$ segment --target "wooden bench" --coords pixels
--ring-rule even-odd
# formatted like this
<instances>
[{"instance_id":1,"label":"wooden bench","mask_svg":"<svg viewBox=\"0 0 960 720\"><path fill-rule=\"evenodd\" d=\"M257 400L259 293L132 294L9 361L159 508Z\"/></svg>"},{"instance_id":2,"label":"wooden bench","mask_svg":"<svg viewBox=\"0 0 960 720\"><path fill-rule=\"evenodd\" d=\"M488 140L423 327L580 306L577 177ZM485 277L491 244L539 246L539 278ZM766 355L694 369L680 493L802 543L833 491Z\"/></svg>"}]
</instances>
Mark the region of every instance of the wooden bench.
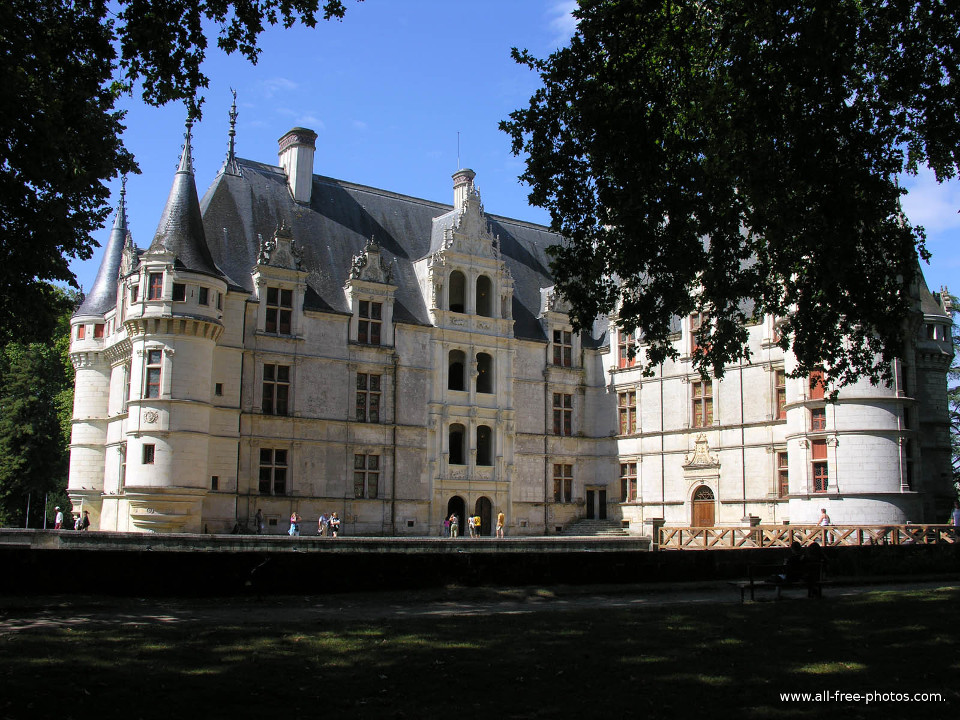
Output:
<instances>
[{"instance_id":1,"label":"wooden bench","mask_svg":"<svg viewBox=\"0 0 960 720\"><path fill-rule=\"evenodd\" d=\"M789 581L785 579L779 580L774 578L785 573L785 566L781 564L754 564L748 565L748 578L744 580L729 581L729 583L740 590L740 602L744 603L747 590L749 591L751 601L755 601L755 590L760 589L776 589L776 599L781 599L783 588L795 588L806 587L808 592L807 597L822 597L822 586L827 583L824 576L824 562L803 562L803 570L802 577Z\"/></svg>"}]
</instances>

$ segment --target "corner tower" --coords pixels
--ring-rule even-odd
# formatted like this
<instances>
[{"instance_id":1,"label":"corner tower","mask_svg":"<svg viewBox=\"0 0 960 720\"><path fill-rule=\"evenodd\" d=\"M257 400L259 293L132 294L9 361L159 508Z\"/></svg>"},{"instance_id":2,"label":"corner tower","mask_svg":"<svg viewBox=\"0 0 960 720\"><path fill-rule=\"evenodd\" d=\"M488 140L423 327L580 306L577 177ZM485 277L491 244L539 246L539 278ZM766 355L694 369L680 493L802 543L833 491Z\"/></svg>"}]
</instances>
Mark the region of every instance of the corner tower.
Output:
<instances>
[{"instance_id":1,"label":"corner tower","mask_svg":"<svg viewBox=\"0 0 960 720\"><path fill-rule=\"evenodd\" d=\"M206 242L191 160L191 129L188 123L184 148L168 199L152 243L140 258L139 268L124 279L129 302L124 323L130 342L130 387L125 435L126 471L118 512L118 530L161 532L200 532L203 503L207 491L211 425L214 350L222 331L222 302L229 283L214 262Z\"/></svg>"}]
</instances>

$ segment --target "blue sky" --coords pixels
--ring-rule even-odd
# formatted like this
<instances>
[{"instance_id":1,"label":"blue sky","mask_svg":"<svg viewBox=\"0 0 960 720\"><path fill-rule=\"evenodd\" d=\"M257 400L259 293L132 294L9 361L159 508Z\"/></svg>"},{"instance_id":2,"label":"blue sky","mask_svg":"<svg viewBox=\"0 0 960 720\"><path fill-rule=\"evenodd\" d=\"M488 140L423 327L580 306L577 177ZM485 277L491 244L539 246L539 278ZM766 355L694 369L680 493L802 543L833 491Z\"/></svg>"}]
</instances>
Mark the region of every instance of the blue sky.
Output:
<instances>
[{"instance_id":1,"label":"blue sky","mask_svg":"<svg viewBox=\"0 0 960 720\"><path fill-rule=\"evenodd\" d=\"M566 42L573 30L570 0L486 0L470 3L459 0L348 0L344 22L319 22L317 28L269 29L261 38L262 53L256 66L210 47L204 69L210 80L201 122L194 127L193 152L198 189L201 196L221 166L226 153L231 87L237 90L238 119L236 144L238 156L272 164L277 162L277 139L294 126L305 126L319 133L314 169L319 174L436 201L452 203L452 173L460 166L473 168L487 212L547 224L547 212L527 205L527 189L516 180L523 168L522 158L511 156L509 138L496 127L513 110L524 106L538 85L537 75L511 61L510 49L517 45L542 58ZM128 220L136 245L146 248L151 242L175 172L183 140L185 110L181 104L155 109L128 97L120 104L127 112L124 143L135 155L143 173L127 179ZM911 191L904 203L910 221L926 226L933 261L923 269L932 290L946 284L960 294L960 183L955 181L942 187L927 175L902 181ZM101 246L90 261L71 265L84 289L92 285L113 218L95 237ZM119 201L120 180L111 183L113 205Z\"/></svg>"}]
</instances>

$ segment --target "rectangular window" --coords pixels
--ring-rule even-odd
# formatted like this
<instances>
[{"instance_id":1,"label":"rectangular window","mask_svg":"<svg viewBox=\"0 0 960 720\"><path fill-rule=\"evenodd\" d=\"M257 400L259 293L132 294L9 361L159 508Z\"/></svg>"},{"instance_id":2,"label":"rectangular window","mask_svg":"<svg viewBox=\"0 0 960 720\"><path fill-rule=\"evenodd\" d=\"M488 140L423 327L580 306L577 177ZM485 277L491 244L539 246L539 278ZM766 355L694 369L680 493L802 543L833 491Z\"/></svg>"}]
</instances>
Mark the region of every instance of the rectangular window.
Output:
<instances>
[{"instance_id":1,"label":"rectangular window","mask_svg":"<svg viewBox=\"0 0 960 720\"><path fill-rule=\"evenodd\" d=\"M77 340L81 340L85 339L85 335L86 325L77 325Z\"/></svg>"},{"instance_id":2,"label":"rectangular window","mask_svg":"<svg viewBox=\"0 0 960 720\"><path fill-rule=\"evenodd\" d=\"M824 431L826 428L826 413L825 408L813 408L810 412L810 431Z\"/></svg>"},{"instance_id":3,"label":"rectangular window","mask_svg":"<svg viewBox=\"0 0 960 720\"><path fill-rule=\"evenodd\" d=\"M692 382L692 415L693 427L706 427L712 425L713 419L712 380L700 380Z\"/></svg>"},{"instance_id":4,"label":"rectangular window","mask_svg":"<svg viewBox=\"0 0 960 720\"><path fill-rule=\"evenodd\" d=\"M559 503L564 502L568 503L572 501L572 487L573 473L571 464L558 464L553 464L554 501Z\"/></svg>"},{"instance_id":5,"label":"rectangular window","mask_svg":"<svg viewBox=\"0 0 960 720\"><path fill-rule=\"evenodd\" d=\"M553 330L553 364L559 366L568 367L572 367L572 333L568 331Z\"/></svg>"},{"instance_id":6,"label":"rectangular window","mask_svg":"<svg viewBox=\"0 0 960 720\"><path fill-rule=\"evenodd\" d=\"M172 300L181 302L186 300L186 288L185 284L181 283L174 283L172 291Z\"/></svg>"},{"instance_id":7,"label":"rectangular window","mask_svg":"<svg viewBox=\"0 0 960 720\"><path fill-rule=\"evenodd\" d=\"M215 383L215 396L219 396L217 397L223 396L223 384L221 383Z\"/></svg>"},{"instance_id":8,"label":"rectangular window","mask_svg":"<svg viewBox=\"0 0 960 720\"><path fill-rule=\"evenodd\" d=\"M812 448L812 469L814 492L827 492L828 486L828 469L826 440L815 440L811 442Z\"/></svg>"},{"instance_id":9,"label":"rectangular window","mask_svg":"<svg viewBox=\"0 0 960 720\"><path fill-rule=\"evenodd\" d=\"M133 285L130 290L130 302L133 303L137 302L139 295L139 285Z\"/></svg>"},{"instance_id":10,"label":"rectangular window","mask_svg":"<svg viewBox=\"0 0 960 720\"><path fill-rule=\"evenodd\" d=\"M273 287L267 287L267 294L265 325L265 332L275 334L287 335L291 333L292 321L292 290Z\"/></svg>"},{"instance_id":11,"label":"rectangular window","mask_svg":"<svg viewBox=\"0 0 960 720\"><path fill-rule=\"evenodd\" d=\"M784 370L777 370L775 374L775 389L776 407L775 418L780 419L786 419L786 376Z\"/></svg>"},{"instance_id":12,"label":"rectangular window","mask_svg":"<svg viewBox=\"0 0 960 720\"><path fill-rule=\"evenodd\" d=\"M288 415L289 384L289 366L269 364L263 364L262 409L263 414L276 415Z\"/></svg>"},{"instance_id":13,"label":"rectangular window","mask_svg":"<svg viewBox=\"0 0 960 720\"><path fill-rule=\"evenodd\" d=\"M625 435L633 434L637 432L636 391L629 391L618 393L619 427L619 435Z\"/></svg>"},{"instance_id":14,"label":"rectangular window","mask_svg":"<svg viewBox=\"0 0 960 720\"><path fill-rule=\"evenodd\" d=\"M205 287L198 287L198 304L202 306L209 306L209 289Z\"/></svg>"},{"instance_id":15,"label":"rectangular window","mask_svg":"<svg viewBox=\"0 0 960 720\"><path fill-rule=\"evenodd\" d=\"M222 307L223 295L219 292L216 293L217 299L217 309L222 311Z\"/></svg>"},{"instance_id":16,"label":"rectangular window","mask_svg":"<svg viewBox=\"0 0 960 720\"><path fill-rule=\"evenodd\" d=\"M148 300L159 300L162 296L163 274L161 273L150 273L148 277Z\"/></svg>"},{"instance_id":17,"label":"rectangular window","mask_svg":"<svg viewBox=\"0 0 960 720\"><path fill-rule=\"evenodd\" d=\"M356 410L356 419L360 422L380 423L381 383L381 375L357 373Z\"/></svg>"},{"instance_id":18,"label":"rectangular window","mask_svg":"<svg viewBox=\"0 0 960 720\"><path fill-rule=\"evenodd\" d=\"M689 318L691 335L691 355L695 353L700 347L700 339L698 336L700 332L706 330L710 318L709 314L703 313L692 313ZM710 346L706 346L703 350L707 350Z\"/></svg>"},{"instance_id":19,"label":"rectangular window","mask_svg":"<svg viewBox=\"0 0 960 720\"><path fill-rule=\"evenodd\" d=\"M155 444L144 444L142 447L142 464L154 464L155 460Z\"/></svg>"},{"instance_id":20,"label":"rectangular window","mask_svg":"<svg viewBox=\"0 0 960 720\"><path fill-rule=\"evenodd\" d=\"M211 476L211 490L215 491L219 491L219 476L213 475L215 476Z\"/></svg>"},{"instance_id":21,"label":"rectangular window","mask_svg":"<svg viewBox=\"0 0 960 720\"><path fill-rule=\"evenodd\" d=\"M635 502L637 498L637 463L620 463L621 487L621 494L622 502Z\"/></svg>"},{"instance_id":22,"label":"rectangular window","mask_svg":"<svg viewBox=\"0 0 960 720\"><path fill-rule=\"evenodd\" d=\"M356 498L368 498L373 499L377 498L380 471L379 462L379 455L354 454L354 489Z\"/></svg>"},{"instance_id":23,"label":"rectangular window","mask_svg":"<svg viewBox=\"0 0 960 720\"><path fill-rule=\"evenodd\" d=\"M786 497L789 491L788 456L788 452L778 452L777 455L777 483L779 497Z\"/></svg>"},{"instance_id":24,"label":"rectangular window","mask_svg":"<svg viewBox=\"0 0 960 720\"><path fill-rule=\"evenodd\" d=\"M122 412L127 412L128 404L130 397L132 369L132 361L127 363L124 369L124 383L125 391L123 397L122 408Z\"/></svg>"},{"instance_id":25,"label":"rectangular window","mask_svg":"<svg viewBox=\"0 0 960 720\"><path fill-rule=\"evenodd\" d=\"M553 393L553 434L563 436L572 436L572 394Z\"/></svg>"},{"instance_id":26,"label":"rectangular window","mask_svg":"<svg viewBox=\"0 0 960 720\"><path fill-rule=\"evenodd\" d=\"M94 339L100 339L104 337L104 324L94 324Z\"/></svg>"},{"instance_id":27,"label":"rectangular window","mask_svg":"<svg viewBox=\"0 0 960 720\"><path fill-rule=\"evenodd\" d=\"M808 398L812 400L823 399L824 397L824 389L825 379L822 371L814 371L809 377L809 393Z\"/></svg>"},{"instance_id":28,"label":"rectangular window","mask_svg":"<svg viewBox=\"0 0 960 720\"><path fill-rule=\"evenodd\" d=\"M622 368L633 367L635 364L635 339L633 333L628 333L621 330L618 334L619 339L618 346L618 367Z\"/></svg>"},{"instance_id":29,"label":"rectangular window","mask_svg":"<svg viewBox=\"0 0 960 720\"><path fill-rule=\"evenodd\" d=\"M156 349L151 349L147 351L147 358L144 393L143 397L148 398L156 398L160 397L162 350Z\"/></svg>"},{"instance_id":30,"label":"rectangular window","mask_svg":"<svg viewBox=\"0 0 960 720\"><path fill-rule=\"evenodd\" d=\"M286 495L287 483L287 449L274 449L260 448L259 477L259 493L266 495Z\"/></svg>"},{"instance_id":31,"label":"rectangular window","mask_svg":"<svg viewBox=\"0 0 960 720\"><path fill-rule=\"evenodd\" d=\"M362 344L381 345L382 303L367 301L359 301L358 316L358 330L357 341Z\"/></svg>"}]
</instances>

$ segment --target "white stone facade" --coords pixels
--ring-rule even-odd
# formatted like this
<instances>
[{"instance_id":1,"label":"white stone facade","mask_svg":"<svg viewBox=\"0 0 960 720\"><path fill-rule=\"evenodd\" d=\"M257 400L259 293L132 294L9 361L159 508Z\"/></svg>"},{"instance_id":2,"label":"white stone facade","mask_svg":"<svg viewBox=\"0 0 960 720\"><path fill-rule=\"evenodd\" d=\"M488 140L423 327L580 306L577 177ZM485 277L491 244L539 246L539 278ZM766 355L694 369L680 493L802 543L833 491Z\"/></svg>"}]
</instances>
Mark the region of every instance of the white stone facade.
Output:
<instances>
[{"instance_id":1,"label":"white stone facade","mask_svg":"<svg viewBox=\"0 0 960 720\"><path fill-rule=\"evenodd\" d=\"M299 128L281 139L281 168L231 158L203 201L203 230L161 238L196 201L172 196L157 238L146 252L134 248L119 220L115 228L123 256L108 248L97 303L85 303L73 320L72 355L77 372L69 489L75 508L90 511L94 529L149 532L229 532L238 524L250 528L259 508L268 533L286 533L291 512L302 515L304 534L314 534L320 513L337 511L347 535L438 535L449 514L481 514L488 535L503 511L509 535L551 534L583 516L624 520L633 532L661 519L669 525L814 522L823 506L838 525L935 521L950 490L945 371L950 359L949 313L920 281L917 290L917 342L905 350L894 388L844 387L836 404L817 399L805 378L789 378L792 360L774 345L772 319L749 328L753 362L731 368L707 388L690 366L691 319L682 322L676 341L683 357L644 379L637 365L621 357L622 338L613 321L595 338L573 334L563 302L553 292L542 249L559 240L544 228L485 214L471 170L455 174L453 208L313 176L313 133ZM245 210L241 197L255 197L254 208Z\"/></svg>"}]
</instances>

